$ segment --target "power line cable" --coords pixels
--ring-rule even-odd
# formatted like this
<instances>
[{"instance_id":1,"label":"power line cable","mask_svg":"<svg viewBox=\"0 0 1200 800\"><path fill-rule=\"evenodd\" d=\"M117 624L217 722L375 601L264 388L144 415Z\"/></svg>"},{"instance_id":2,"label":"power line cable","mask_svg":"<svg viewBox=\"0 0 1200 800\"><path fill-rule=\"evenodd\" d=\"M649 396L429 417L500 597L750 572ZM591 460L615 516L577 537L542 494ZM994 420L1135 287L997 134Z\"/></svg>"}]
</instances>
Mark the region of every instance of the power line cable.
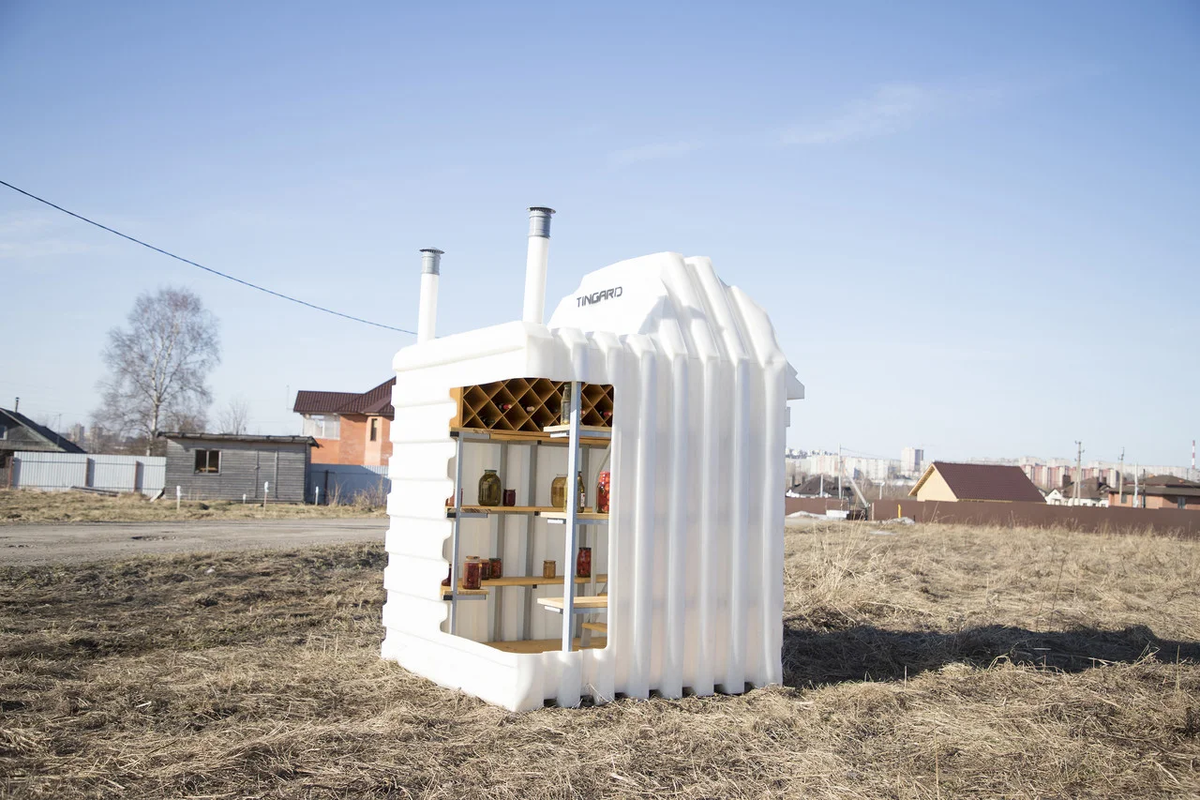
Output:
<instances>
[{"instance_id":1,"label":"power line cable","mask_svg":"<svg viewBox=\"0 0 1200 800\"><path fill-rule=\"evenodd\" d=\"M408 334L417 335L414 331L371 321L321 306L275 291L192 261L100 223L29 192L0 179L0 184L32 199L77 219L132 242L181 262L261 292L317 310L353 321L380 328Z\"/></svg>"}]
</instances>

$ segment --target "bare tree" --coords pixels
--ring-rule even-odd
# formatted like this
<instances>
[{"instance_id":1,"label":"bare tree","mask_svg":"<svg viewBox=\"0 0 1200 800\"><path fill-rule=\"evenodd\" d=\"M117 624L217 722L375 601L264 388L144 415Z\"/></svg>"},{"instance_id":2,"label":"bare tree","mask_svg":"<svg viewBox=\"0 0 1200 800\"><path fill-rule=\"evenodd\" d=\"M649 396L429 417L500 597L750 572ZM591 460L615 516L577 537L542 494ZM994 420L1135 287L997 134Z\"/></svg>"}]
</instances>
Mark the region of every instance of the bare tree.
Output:
<instances>
[{"instance_id":1,"label":"bare tree","mask_svg":"<svg viewBox=\"0 0 1200 800\"><path fill-rule=\"evenodd\" d=\"M208 373L220 360L216 320L196 295L185 289L165 288L154 294L147 293L140 295L128 317L129 327L111 329L103 356L111 374L99 383L103 402L93 415L93 422L123 435L145 440L147 455L157 448L156 435L168 426L190 430L202 429L205 422L205 410L211 402L211 393L205 383Z\"/></svg>"},{"instance_id":2,"label":"bare tree","mask_svg":"<svg viewBox=\"0 0 1200 800\"><path fill-rule=\"evenodd\" d=\"M242 434L246 432L249 420L249 405L243 397L237 396L229 400L226 407L218 417L219 433Z\"/></svg>"}]
</instances>

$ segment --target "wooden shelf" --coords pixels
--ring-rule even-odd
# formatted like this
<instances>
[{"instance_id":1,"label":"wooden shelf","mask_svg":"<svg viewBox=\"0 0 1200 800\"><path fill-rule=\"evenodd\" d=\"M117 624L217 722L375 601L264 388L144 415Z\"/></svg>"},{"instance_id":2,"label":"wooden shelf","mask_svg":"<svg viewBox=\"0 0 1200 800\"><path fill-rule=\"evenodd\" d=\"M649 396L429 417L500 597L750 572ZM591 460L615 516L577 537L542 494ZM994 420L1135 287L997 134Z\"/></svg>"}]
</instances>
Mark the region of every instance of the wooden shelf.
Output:
<instances>
[{"instance_id":1,"label":"wooden shelf","mask_svg":"<svg viewBox=\"0 0 1200 800\"><path fill-rule=\"evenodd\" d=\"M458 595L461 597L487 596L489 591L483 588L475 590L465 588L461 582L458 588ZM452 596L451 587L442 585L443 599L450 599Z\"/></svg>"},{"instance_id":2,"label":"wooden shelf","mask_svg":"<svg viewBox=\"0 0 1200 800\"><path fill-rule=\"evenodd\" d=\"M602 612L607 610L608 599L607 595L575 597L574 601L574 609L576 613L595 613ZM565 597L560 597L538 598L537 603L550 610L561 613L565 610Z\"/></svg>"},{"instance_id":3,"label":"wooden shelf","mask_svg":"<svg viewBox=\"0 0 1200 800\"><path fill-rule=\"evenodd\" d=\"M579 435L581 440L590 439L607 439L611 438L611 428L606 426L601 426L581 425L579 429ZM543 432L547 434L553 439L560 439L569 436L570 424L558 424L545 427Z\"/></svg>"},{"instance_id":4,"label":"wooden shelf","mask_svg":"<svg viewBox=\"0 0 1200 800\"><path fill-rule=\"evenodd\" d=\"M507 576L497 579L490 579L481 581L481 588L477 590L466 589L460 582L458 595L467 597L487 595L492 588L515 587L535 587L545 585L562 586L564 582L562 576L547 578L539 576ZM598 584L606 584L608 579L607 574L597 574L594 581ZM591 582L591 577L575 577L574 582L580 585ZM443 599L448 599L451 595L449 587L443 586Z\"/></svg>"},{"instance_id":5,"label":"wooden shelf","mask_svg":"<svg viewBox=\"0 0 1200 800\"><path fill-rule=\"evenodd\" d=\"M462 436L471 440L501 444L533 445L566 447L569 443L567 438L539 432L506 432L484 429L452 426L449 431L452 437ZM582 437L579 443L583 446L603 448L611 445L608 435L600 438L592 437Z\"/></svg>"},{"instance_id":6,"label":"wooden shelf","mask_svg":"<svg viewBox=\"0 0 1200 800\"><path fill-rule=\"evenodd\" d=\"M601 633L607 633L608 627L607 623L590 621L586 621L581 624L581 628L588 630Z\"/></svg>"},{"instance_id":7,"label":"wooden shelf","mask_svg":"<svg viewBox=\"0 0 1200 800\"><path fill-rule=\"evenodd\" d=\"M543 517L548 520L561 521L566 520L566 511L553 507L513 506L509 507L501 506L490 507L484 506L462 506L463 517L482 517L495 514L499 515L508 514L526 514ZM610 518L608 513L597 513L591 508L585 508L585 510L577 513L577 519L582 522L588 521L593 522L606 521ZM452 507L448 507L446 513L448 518L453 518L456 510Z\"/></svg>"},{"instance_id":8,"label":"wooden shelf","mask_svg":"<svg viewBox=\"0 0 1200 800\"><path fill-rule=\"evenodd\" d=\"M544 640L505 641L483 642L487 645L496 649L508 652L526 654L533 654L560 650L562 645L561 639L546 639ZM588 645L584 646L579 638L574 639L574 649L603 649L606 644L606 639L593 637Z\"/></svg>"},{"instance_id":9,"label":"wooden shelf","mask_svg":"<svg viewBox=\"0 0 1200 800\"><path fill-rule=\"evenodd\" d=\"M535 515L543 511L551 511L558 510L551 507L516 506L483 506L474 505L470 506L463 506L461 510L464 516L471 515L480 515L484 516L496 514L530 514ZM447 508L447 517L452 519L455 514L455 510L452 506Z\"/></svg>"},{"instance_id":10,"label":"wooden shelf","mask_svg":"<svg viewBox=\"0 0 1200 800\"><path fill-rule=\"evenodd\" d=\"M506 576L496 579L481 581L482 586L494 586L498 587L511 586L563 585L563 577L547 578L539 576ZM591 577L576 577L573 581L577 584L584 584L591 581ZM607 574L596 574L596 583L607 583Z\"/></svg>"}]
</instances>

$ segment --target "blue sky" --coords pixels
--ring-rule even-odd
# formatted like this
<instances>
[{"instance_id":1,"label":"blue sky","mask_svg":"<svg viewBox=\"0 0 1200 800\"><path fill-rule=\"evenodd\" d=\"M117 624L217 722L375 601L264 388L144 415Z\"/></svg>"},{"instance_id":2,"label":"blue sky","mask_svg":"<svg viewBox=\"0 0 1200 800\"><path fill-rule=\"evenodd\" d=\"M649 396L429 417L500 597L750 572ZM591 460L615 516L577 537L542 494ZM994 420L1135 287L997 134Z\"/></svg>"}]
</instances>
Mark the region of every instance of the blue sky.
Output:
<instances>
[{"instance_id":1,"label":"blue sky","mask_svg":"<svg viewBox=\"0 0 1200 800\"><path fill-rule=\"evenodd\" d=\"M62 3L0 0L0 178L192 259L332 308L406 328L415 327L420 247L444 248L439 334L507 321L520 316L527 205L554 205L548 308L592 268L663 249L711 257L725 282L739 285L766 308L809 396L794 407L788 443L897 456L904 445L924 446L929 457L1072 455L1078 438L1090 457L1182 465L1200 431L1200 272L1200 7L1193 3L1012 3L472 4ZM254 431L296 432L290 401L297 388L363 390L388 377L391 355L412 338L350 323L261 295L114 238L0 188L1 337L0 402L53 422L85 421L94 406L105 330L122 323L137 293L168 285L190 286L222 321L223 361L212 377L216 412L234 395L249 400Z\"/></svg>"}]
</instances>

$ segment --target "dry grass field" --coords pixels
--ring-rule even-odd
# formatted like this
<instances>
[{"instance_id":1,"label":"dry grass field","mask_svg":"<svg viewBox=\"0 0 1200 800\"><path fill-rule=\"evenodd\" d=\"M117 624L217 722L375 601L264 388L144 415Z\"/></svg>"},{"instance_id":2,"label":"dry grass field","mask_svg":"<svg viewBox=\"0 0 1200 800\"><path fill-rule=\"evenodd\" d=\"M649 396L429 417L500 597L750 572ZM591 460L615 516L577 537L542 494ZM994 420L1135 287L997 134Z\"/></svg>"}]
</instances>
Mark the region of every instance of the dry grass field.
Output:
<instances>
[{"instance_id":1,"label":"dry grass field","mask_svg":"<svg viewBox=\"0 0 1200 800\"><path fill-rule=\"evenodd\" d=\"M789 529L787 535L784 685L732 697L620 702L579 710L551 708L518 716L431 684L379 659L382 552L378 546L162 557L70 567L0 569L0 795L8 797L482 798L657 797L950 798L1195 797L1200 788L1200 542L1023 530L915 526L878 536L871 527L844 524Z\"/></svg>"},{"instance_id":2,"label":"dry grass field","mask_svg":"<svg viewBox=\"0 0 1200 800\"><path fill-rule=\"evenodd\" d=\"M128 493L114 497L77 491L49 492L26 490L0 489L0 524L84 522L156 522L186 520L234 520L368 517L383 517L385 513L381 505L356 504L319 506L304 504L268 504L265 508L260 504L225 501L183 501L178 511L173 497L153 502L139 494Z\"/></svg>"}]
</instances>

